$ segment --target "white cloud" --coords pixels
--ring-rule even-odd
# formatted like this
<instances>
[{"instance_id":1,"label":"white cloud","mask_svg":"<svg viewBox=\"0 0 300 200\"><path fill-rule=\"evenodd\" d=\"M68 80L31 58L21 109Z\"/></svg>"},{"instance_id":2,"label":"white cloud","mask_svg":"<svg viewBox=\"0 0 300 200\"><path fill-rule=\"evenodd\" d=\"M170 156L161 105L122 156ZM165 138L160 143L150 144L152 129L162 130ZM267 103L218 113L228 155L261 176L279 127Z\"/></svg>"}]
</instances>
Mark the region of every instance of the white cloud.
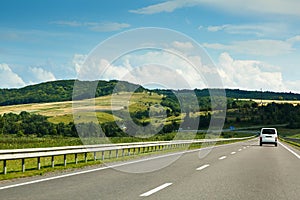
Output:
<instances>
[{"instance_id":1,"label":"white cloud","mask_svg":"<svg viewBox=\"0 0 300 200\"><path fill-rule=\"evenodd\" d=\"M72 62L73 67L74 65L75 71L77 74L79 73L81 68L84 63L84 62L87 57L87 55L79 54L75 54L73 57Z\"/></svg>"},{"instance_id":2,"label":"white cloud","mask_svg":"<svg viewBox=\"0 0 300 200\"><path fill-rule=\"evenodd\" d=\"M163 12L172 12L177 9L180 8L181 8L194 5L193 1L189 0L187 1L177 0L173 0L171 1L167 1L160 3L152 5L142 8L135 10L130 10L129 12L135 13L138 14L153 14Z\"/></svg>"},{"instance_id":3,"label":"white cloud","mask_svg":"<svg viewBox=\"0 0 300 200\"><path fill-rule=\"evenodd\" d=\"M238 24L240 25L227 24L215 26L208 26L207 29L209 32L213 32L224 31L225 33L232 34L243 34L259 36L264 36L268 35L272 36L277 35L281 35L286 32L287 32L288 28L285 24L273 23L266 23L262 24Z\"/></svg>"},{"instance_id":4,"label":"white cloud","mask_svg":"<svg viewBox=\"0 0 300 200\"><path fill-rule=\"evenodd\" d=\"M130 10L129 12L140 14L152 14L164 12L172 12L178 9L186 7L197 6L208 6L213 7L230 12L242 14L249 14L253 15L255 13L266 14L289 15L300 16L299 8L300 6L300 1L296 0L284 0L286 1L278 0L264 0L266 1L258 0L247 1L239 0L184 0L186 1L178 0L171 0L160 3L155 4L134 10Z\"/></svg>"},{"instance_id":5,"label":"white cloud","mask_svg":"<svg viewBox=\"0 0 300 200\"><path fill-rule=\"evenodd\" d=\"M21 87L25 86L25 83L19 75L13 72L9 66L8 64L3 63L1 64L0 65L0 88L12 88Z\"/></svg>"},{"instance_id":6,"label":"white cloud","mask_svg":"<svg viewBox=\"0 0 300 200\"><path fill-rule=\"evenodd\" d=\"M300 42L300 35L298 35L294 37L288 39L287 42L293 44L297 42Z\"/></svg>"},{"instance_id":7,"label":"white cloud","mask_svg":"<svg viewBox=\"0 0 300 200\"><path fill-rule=\"evenodd\" d=\"M76 66L77 78L81 80L97 80L101 79L101 75L103 74L102 69L106 68L109 64L109 62L108 61L103 59L99 61L98 60L94 61L93 61L90 59L88 59L87 62L82 63L79 61Z\"/></svg>"},{"instance_id":8,"label":"white cloud","mask_svg":"<svg viewBox=\"0 0 300 200\"><path fill-rule=\"evenodd\" d=\"M104 23L91 23L88 25L90 30L96 31L99 32L105 32L116 31L126 28L130 27L130 25L126 23L107 22L102 22Z\"/></svg>"},{"instance_id":9,"label":"white cloud","mask_svg":"<svg viewBox=\"0 0 300 200\"><path fill-rule=\"evenodd\" d=\"M55 76L50 72L38 67L31 67L30 66L29 71L32 75L33 80L30 81L30 84L40 83L41 82L52 81L56 80Z\"/></svg>"},{"instance_id":10,"label":"white cloud","mask_svg":"<svg viewBox=\"0 0 300 200\"><path fill-rule=\"evenodd\" d=\"M50 22L50 24L62 25L63 26L78 27L83 25L82 23L75 21L52 21L54 22Z\"/></svg>"},{"instance_id":11,"label":"white cloud","mask_svg":"<svg viewBox=\"0 0 300 200\"><path fill-rule=\"evenodd\" d=\"M193 44L189 42L183 42L175 41L172 43L173 47L174 47L178 49L189 50L194 48Z\"/></svg>"},{"instance_id":12,"label":"white cloud","mask_svg":"<svg viewBox=\"0 0 300 200\"><path fill-rule=\"evenodd\" d=\"M226 25L223 25L219 26L211 26L207 27L207 30L210 32L216 32L222 30L223 30L228 26Z\"/></svg>"},{"instance_id":13,"label":"white cloud","mask_svg":"<svg viewBox=\"0 0 300 200\"><path fill-rule=\"evenodd\" d=\"M186 88L201 88L212 87L206 81L210 79L209 74L215 71L210 67L203 65L201 58L198 56L187 56L185 60L175 54L163 51L149 51L145 52L138 52L120 57L115 63L110 63L106 60L92 60L88 58L84 66L81 60L77 70L79 74L78 78L82 80L100 80L98 79L110 80L114 79L127 81L143 85L159 85L165 88L181 89ZM217 70L223 82L225 88L236 88L250 90L260 90L260 89L272 91L287 91L300 92L300 81L284 81L281 71L281 67L271 65L267 63L255 60L236 60L227 53L222 53L219 58ZM83 55L76 55L74 60L79 60L86 57ZM197 70L190 63L196 64Z\"/></svg>"},{"instance_id":14,"label":"white cloud","mask_svg":"<svg viewBox=\"0 0 300 200\"><path fill-rule=\"evenodd\" d=\"M287 91L296 92L296 93L300 93L300 80L296 80L292 81L287 81L285 82L287 89L288 87Z\"/></svg>"},{"instance_id":15,"label":"white cloud","mask_svg":"<svg viewBox=\"0 0 300 200\"><path fill-rule=\"evenodd\" d=\"M260 90L261 87L263 90L276 91L286 91L288 85L283 81L282 75L280 71L275 71L269 70L271 66L266 63L260 61L250 60L236 60L231 57L228 53L221 53L219 60L219 73L222 79L225 88L236 88L250 90ZM275 70L278 67L274 67Z\"/></svg>"},{"instance_id":16,"label":"white cloud","mask_svg":"<svg viewBox=\"0 0 300 200\"><path fill-rule=\"evenodd\" d=\"M75 69L77 73L77 78L81 80L111 80L115 79L118 80L122 80L122 79L124 75L125 74L129 72L131 66L125 63L124 64L120 66L116 66L110 63L109 62L108 60L104 59L99 60L99 59L91 57L87 57L86 55L75 54L73 58L73 63L75 67Z\"/></svg>"},{"instance_id":17,"label":"white cloud","mask_svg":"<svg viewBox=\"0 0 300 200\"><path fill-rule=\"evenodd\" d=\"M126 28L130 27L130 24L125 23L109 22L87 22L69 21L55 21L49 23L63 26L76 27L86 27L91 30L93 31L100 32L106 32L117 31Z\"/></svg>"},{"instance_id":18,"label":"white cloud","mask_svg":"<svg viewBox=\"0 0 300 200\"><path fill-rule=\"evenodd\" d=\"M207 43L204 43L203 46L207 48L225 51L229 51L237 53L248 54L252 55L265 56L275 56L290 53L294 51L293 44L293 43L287 41L277 40L248 40L246 41L236 41L226 45L226 44L215 43L211 44Z\"/></svg>"},{"instance_id":19,"label":"white cloud","mask_svg":"<svg viewBox=\"0 0 300 200\"><path fill-rule=\"evenodd\" d=\"M162 85L168 88L180 89L185 88L199 88L208 87L203 79L208 70L210 74L212 71L202 64L201 59L197 56L186 57L187 60L175 53L171 53L166 51L152 51L151 50L144 52L134 52L134 53L125 55L120 58L114 63L110 63L104 59L99 60L91 58L87 58L86 63L77 64L78 79L83 80L100 80L98 79L110 80L114 79L127 81L143 85L151 83L153 85ZM173 48L174 44L188 48L193 47L188 43L175 43L170 44ZM197 65L197 70L191 63Z\"/></svg>"}]
</instances>

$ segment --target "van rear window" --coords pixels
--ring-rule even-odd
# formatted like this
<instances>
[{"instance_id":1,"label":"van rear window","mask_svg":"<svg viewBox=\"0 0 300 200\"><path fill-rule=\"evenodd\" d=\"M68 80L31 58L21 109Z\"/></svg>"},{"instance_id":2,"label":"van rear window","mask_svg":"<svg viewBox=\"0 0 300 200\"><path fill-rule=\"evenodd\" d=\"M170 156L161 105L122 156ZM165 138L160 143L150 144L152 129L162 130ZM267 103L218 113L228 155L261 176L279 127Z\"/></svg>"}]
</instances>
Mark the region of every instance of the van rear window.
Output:
<instances>
[{"instance_id":1,"label":"van rear window","mask_svg":"<svg viewBox=\"0 0 300 200\"><path fill-rule=\"evenodd\" d=\"M263 129L262 135L263 134L275 134L275 130L273 129Z\"/></svg>"}]
</instances>

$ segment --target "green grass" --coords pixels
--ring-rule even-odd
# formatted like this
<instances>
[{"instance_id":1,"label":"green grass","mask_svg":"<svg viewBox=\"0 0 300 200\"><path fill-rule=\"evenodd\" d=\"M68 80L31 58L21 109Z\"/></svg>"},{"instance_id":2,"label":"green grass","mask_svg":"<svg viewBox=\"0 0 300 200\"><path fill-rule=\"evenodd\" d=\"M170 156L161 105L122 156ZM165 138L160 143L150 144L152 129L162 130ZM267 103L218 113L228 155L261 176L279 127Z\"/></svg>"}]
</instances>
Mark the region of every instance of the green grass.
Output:
<instances>
[{"instance_id":1,"label":"green grass","mask_svg":"<svg viewBox=\"0 0 300 200\"><path fill-rule=\"evenodd\" d=\"M300 138L300 129L290 129L282 127L280 127L279 126L278 131L279 136L284 137L296 138Z\"/></svg>"},{"instance_id":2,"label":"green grass","mask_svg":"<svg viewBox=\"0 0 300 200\"><path fill-rule=\"evenodd\" d=\"M299 150L300 150L300 144L292 141L286 140L282 138L280 138L280 140L289 144L293 146Z\"/></svg>"},{"instance_id":3,"label":"green grass","mask_svg":"<svg viewBox=\"0 0 300 200\"><path fill-rule=\"evenodd\" d=\"M66 115L61 115L49 117L48 120L49 122L57 124L62 122L63 123L67 124L71 122L74 122L73 115L71 114L64 114ZM112 122L117 120L121 120L121 119L106 112L96 112L96 116L100 124L101 123ZM93 121L95 121L95 113L93 112L87 112L80 115L85 116L80 119L76 119L76 123L87 123Z\"/></svg>"},{"instance_id":4,"label":"green grass","mask_svg":"<svg viewBox=\"0 0 300 200\"><path fill-rule=\"evenodd\" d=\"M52 147L63 146L67 146L82 145L82 141L78 138L50 137L52 138L45 137L41 138L35 137L20 137L8 135L6 135L0 137L0 149L14 149L31 148Z\"/></svg>"},{"instance_id":5,"label":"green grass","mask_svg":"<svg viewBox=\"0 0 300 200\"><path fill-rule=\"evenodd\" d=\"M48 121L55 124L62 123L69 124L67 123L73 122L73 115L71 114L64 114L66 115L53 116L48 118Z\"/></svg>"}]
</instances>

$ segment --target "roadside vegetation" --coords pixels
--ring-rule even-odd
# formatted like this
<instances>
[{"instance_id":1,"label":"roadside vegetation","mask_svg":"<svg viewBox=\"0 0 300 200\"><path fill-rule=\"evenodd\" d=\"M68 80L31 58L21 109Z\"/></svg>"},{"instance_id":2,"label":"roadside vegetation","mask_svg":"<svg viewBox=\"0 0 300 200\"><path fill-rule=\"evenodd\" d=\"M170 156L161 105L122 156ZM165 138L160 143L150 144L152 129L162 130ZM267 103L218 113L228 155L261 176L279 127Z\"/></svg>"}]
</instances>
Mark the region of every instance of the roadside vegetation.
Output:
<instances>
[{"instance_id":1,"label":"roadside vegetation","mask_svg":"<svg viewBox=\"0 0 300 200\"><path fill-rule=\"evenodd\" d=\"M93 98L85 89L96 82L80 82L81 92L75 95L76 102L85 106L90 104L91 100L95 102L95 106L83 107L84 118L73 116L72 103L73 88L74 80L44 83L19 89L0 89L0 149L12 149L45 147L68 146L87 144L116 143L158 141L211 138L218 137L229 138L250 136L262 126L277 126L280 138L300 138L300 98L299 94L233 90L226 90L227 98L226 111L222 103L223 97L215 97L218 103L211 107L211 100L209 96L209 90L148 90L140 86L125 82L111 81L100 81L96 89L96 94ZM27 159L28 171L24 174L20 173L19 161L10 161L11 172L6 175L0 175L0 179L37 175L52 171L66 169L61 163L63 158L58 158L58 165L53 170L49 165L49 158L43 158L42 165L44 166L41 171L35 170L36 159ZM225 132L207 134L206 130L210 125L211 117L221 112L226 113L224 124ZM68 158L68 168L81 167L103 163L99 161L93 161L91 154L88 163L72 164L74 158ZM249 131L236 131L237 128L254 127ZM197 102L191 100L195 93ZM263 103L259 100L262 96L266 99ZM113 97L117 99L112 106ZM199 146L191 146L191 148L199 148ZM135 90L134 94L129 92ZM132 122L136 125L132 127ZM196 132L190 129L196 129Z\"/></svg>"},{"instance_id":2,"label":"roadside vegetation","mask_svg":"<svg viewBox=\"0 0 300 200\"><path fill-rule=\"evenodd\" d=\"M269 103L260 104L256 101L243 99L262 95L268 99L299 99L300 95L291 93L277 93L267 92L263 93L255 91L227 90L227 110L222 103L222 97L215 97L218 103L212 108L208 89L198 90L147 90L140 86L125 82L111 81L99 81L96 93L96 98L90 99L85 95L84 88L96 82L80 82L79 87L83 87L81 94L77 94L77 102L83 105L84 118L79 118L74 121L71 98L71 91L74 80L44 83L19 89L1 90L2 105L13 104L18 105L0 106L0 132L3 143L7 143L4 138L12 138L16 140L20 138L27 138L31 142L34 138L59 140L63 141L66 137L66 145L70 138L76 139L81 138L123 138L130 141L135 139L140 140L172 140L178 130L188 130L192 129L203 130L207 129L214 114L221 112L226 112L224 128L233 130L241 127L281 125L290 131L300 129L300 104L282 103ZM221 137L238 137L243 133L233 132L221 133ZM296 137L299 131L293 135L284 130L283 134L288 134L292 137ZM41 90L46 94L38 96L40 92L32 93ZM94 108L89 107L91 101L95 102ZM191 100L195 93L197 102ZM97 121L94 120L95 110ZM128 131L135 134L128 135ZM134 93L128 92L135 89ZM132 127L132 121L136 125ZM62 102L52 102L58 100ZM153 136L153 132L158 133ZM75 141L75 145L80 143Z\"/></svg>"}]
</instances>

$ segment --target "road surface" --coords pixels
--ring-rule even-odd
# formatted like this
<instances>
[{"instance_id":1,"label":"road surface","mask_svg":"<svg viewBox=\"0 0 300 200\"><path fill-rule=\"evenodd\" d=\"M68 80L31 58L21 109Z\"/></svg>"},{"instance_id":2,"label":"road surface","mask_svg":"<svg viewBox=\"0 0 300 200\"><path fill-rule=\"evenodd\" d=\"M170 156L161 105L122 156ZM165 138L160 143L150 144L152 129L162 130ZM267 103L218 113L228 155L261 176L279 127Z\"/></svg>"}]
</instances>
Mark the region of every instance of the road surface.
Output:
<instances>
[{"instance_id":1,"label":"road surface","mask_svg":"<svg viewBox=\"0 0 300 200\"><path fill-rule=\"evenodd\" d=\"M194 150L184 154L173 163L162 169L146 173L129 173L125 171L137 171L146 170L150 171L158 166L173 160L178 154L171 154L167 156L153 157L146 159L114 164L114 167L103 167L86 170L53 176L38 177L16 180L18 181L0 183L0 199L7 200L18 199L27 200L42 200L46 199L53 200L62 200L66 199L75 200L79 199L94 200L149 199L176 199L180 200L193 199L220 199L224 200L251 199L259 200L260 199L291 199L298 200L300 196L300 152L284 143L288 150L281 144L276 147L269 145L258 146L258 139L221 146L214 148L208 155L204 157L206 150Z\"/></svg>"}]
</instances>

